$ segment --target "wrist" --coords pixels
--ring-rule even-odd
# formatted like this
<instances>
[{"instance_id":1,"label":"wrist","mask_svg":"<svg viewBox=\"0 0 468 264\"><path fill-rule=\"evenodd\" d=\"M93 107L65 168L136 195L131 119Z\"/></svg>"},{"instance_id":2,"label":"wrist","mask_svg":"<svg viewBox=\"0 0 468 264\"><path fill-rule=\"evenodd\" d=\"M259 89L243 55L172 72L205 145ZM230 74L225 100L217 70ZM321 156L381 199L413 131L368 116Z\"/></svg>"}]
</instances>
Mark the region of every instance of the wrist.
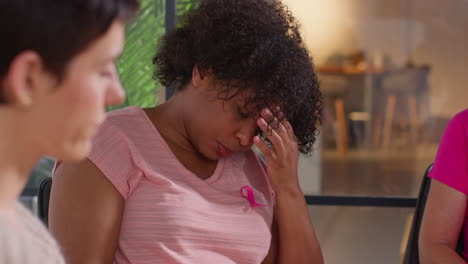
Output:
<instances>
[{"instance_id":1,"label":"wrist","mask_svg":"<svg viewBox=\"0 0 468 264\"><path fill-rule=\"evenodd\" d=\"M300 184L294 184L290 185L282 185L276 188L274 188L275 194L275 195L277 198L286 196L289 197L299 197L303 198L304 196L304 194L302 190L299 185Z\"/></svg>"}]
</instances>

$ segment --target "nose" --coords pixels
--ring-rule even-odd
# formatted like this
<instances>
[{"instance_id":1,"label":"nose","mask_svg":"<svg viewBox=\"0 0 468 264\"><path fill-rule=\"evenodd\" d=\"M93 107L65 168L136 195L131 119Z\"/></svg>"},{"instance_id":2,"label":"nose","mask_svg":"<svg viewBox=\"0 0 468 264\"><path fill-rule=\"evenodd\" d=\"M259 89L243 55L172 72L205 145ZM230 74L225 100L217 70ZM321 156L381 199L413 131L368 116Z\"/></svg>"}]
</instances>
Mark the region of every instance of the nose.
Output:
<instances>
[{"instance_id":1,"label":"nose","mask_svg":"<svg viewBox=\"0 0 468 264\"><path fill-rule=\"evenodd\" d=\"M237 132L236 136L238 139L239 144L242 148L247 149L251 147L253 143L253 137L254 137L257 130L257 126L255 120L249 120L249 122L245 122L240 128Z\"/></svg>"},{"instance_id":2,"label":"nose","mask_svg":"<svg viewBox=\"0 0 468 264\"><path fill-rule=\"evenodd\" d=\"M106 106L115 105L121 104L124 101L125 97L125 92L120 81L119 77L117 73L117 72L116 68L114 71L112 80L109 85L106 94Z\"/></svg>"}]
</instances>

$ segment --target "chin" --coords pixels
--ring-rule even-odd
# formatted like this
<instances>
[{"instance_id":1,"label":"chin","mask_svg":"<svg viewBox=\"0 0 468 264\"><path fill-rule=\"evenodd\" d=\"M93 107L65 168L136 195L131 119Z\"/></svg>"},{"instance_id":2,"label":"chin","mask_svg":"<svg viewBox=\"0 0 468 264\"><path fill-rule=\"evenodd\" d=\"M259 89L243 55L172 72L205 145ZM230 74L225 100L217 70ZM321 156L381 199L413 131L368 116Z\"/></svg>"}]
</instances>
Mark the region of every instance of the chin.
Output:
<instances>
[{"instance_id":1,"label":"chin","mask_svg":"<svg viewBox=\"0 0 468 264\"><path fill-rule=\"evenodd\" d=\"M222 158L216 153L201 153L204 158L208 160L215 161L217 161Z\"/></svg>"},{"instance_id":2,"label":"chin","mask_svg":"<svg viewBox=\"0 0 468 264\"><path fill-rule=\"evenodd\" d=\"M82 142L78 142L70 143L65 145L61 154L56 157L59 159L65 161L80 161L86 158L90 152L91 148L91 142L92 141L88 140L86 142L80 141Z\"/></svg>"},{"instance_id":3,"label":"chin","mask_svg":"<svg viewBox=\"0 0 468 264\"><path fill-rule=\"evenodd\" d=\"M216 151L207 151L205 152L200 152L201 155L208 160L215 161L217 161L221 159L221 158Z\"/></svg>"}]
</instances>

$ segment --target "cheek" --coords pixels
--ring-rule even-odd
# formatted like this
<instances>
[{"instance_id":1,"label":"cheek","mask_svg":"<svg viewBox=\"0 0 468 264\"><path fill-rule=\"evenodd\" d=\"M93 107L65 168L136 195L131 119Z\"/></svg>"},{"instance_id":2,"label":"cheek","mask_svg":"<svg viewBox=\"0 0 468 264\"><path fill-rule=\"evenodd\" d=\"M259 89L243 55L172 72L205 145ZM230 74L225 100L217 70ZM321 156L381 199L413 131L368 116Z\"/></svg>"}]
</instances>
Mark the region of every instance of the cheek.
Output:
<instances>
[{"instance_id":1,"label":"cheek","mask_svg":"<svg viewBox=\"0 0 468 264\"><path fill-rule=\"evenodd\" d=\"M93 134L97 124L104 119L105 112L104 101L104 90L99 80L83 76L82 78L77 78L71 79L67 82L67 86L62 87L64 93L60 96L62 100L60 109L56 108L58 117L57 119L63 122L56 130L60 130L65 141L78 142L88 140Z\"/></svg>"},{"instance_id":2,"label":"cheek","mask_svg":"<svg viewBox=\"0 0 468 264\"><path fill-rule=\"evenodd\" d=\"M93 112L97 112L94 114L99 114L104 111L104 104L105 90L104 83L96 77L88 76L83 76L83 78L78 78L73 81L70 86L71 90L68 99L70 106L73 106L73 108L80 108L82 113Z\"/></svg>"},{"instance_id":3,"label":"cheek","mask_svg":"<svg viewBox=\"0 0 468 264\"><path fill-rule=\"evenodd\" d=\"M190 111L190 116L189 120L191 120L193 126L196 130L197 136L202 140L204 138L209 139L216 138L220 140L224 139L225 140L234 134L235 129L239 124L239 119L237 109L235 109L228 103L223 104L221 101L217 101L205 100L207 101L202 101L194 107L196 110Z\"/></svg>"}]
</instances>

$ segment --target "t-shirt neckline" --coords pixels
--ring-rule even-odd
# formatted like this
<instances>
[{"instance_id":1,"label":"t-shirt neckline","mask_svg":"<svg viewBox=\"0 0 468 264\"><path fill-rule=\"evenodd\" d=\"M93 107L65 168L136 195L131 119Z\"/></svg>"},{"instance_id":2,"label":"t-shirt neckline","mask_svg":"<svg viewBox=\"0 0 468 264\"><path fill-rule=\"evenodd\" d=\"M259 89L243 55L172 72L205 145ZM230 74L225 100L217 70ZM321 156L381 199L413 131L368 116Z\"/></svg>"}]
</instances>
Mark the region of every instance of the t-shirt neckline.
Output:
<instances>
[{"instance_id":1,"label":"t-shirt neckline","mask_svg":"<svg viewBox=\"0 0 468 264\"><path fill-rule=\"evenodd\" d=\"M175 155L167 143L159 132L157 128L143 109L136 106L132 106L144 117L144 122L152 131L157 142L158 147L162 147L169 157L171 159L175 159L175 168L184 175L188 175L191 179L195 179L195 181L201 181L210 184L214 182L219 179L222 174L223 168L224 168L225 158L219 159L217 163L216 167L212 175L208 179L203 179L199 177L191 171L186 168Z\"/></svg>"}]
</instances>

